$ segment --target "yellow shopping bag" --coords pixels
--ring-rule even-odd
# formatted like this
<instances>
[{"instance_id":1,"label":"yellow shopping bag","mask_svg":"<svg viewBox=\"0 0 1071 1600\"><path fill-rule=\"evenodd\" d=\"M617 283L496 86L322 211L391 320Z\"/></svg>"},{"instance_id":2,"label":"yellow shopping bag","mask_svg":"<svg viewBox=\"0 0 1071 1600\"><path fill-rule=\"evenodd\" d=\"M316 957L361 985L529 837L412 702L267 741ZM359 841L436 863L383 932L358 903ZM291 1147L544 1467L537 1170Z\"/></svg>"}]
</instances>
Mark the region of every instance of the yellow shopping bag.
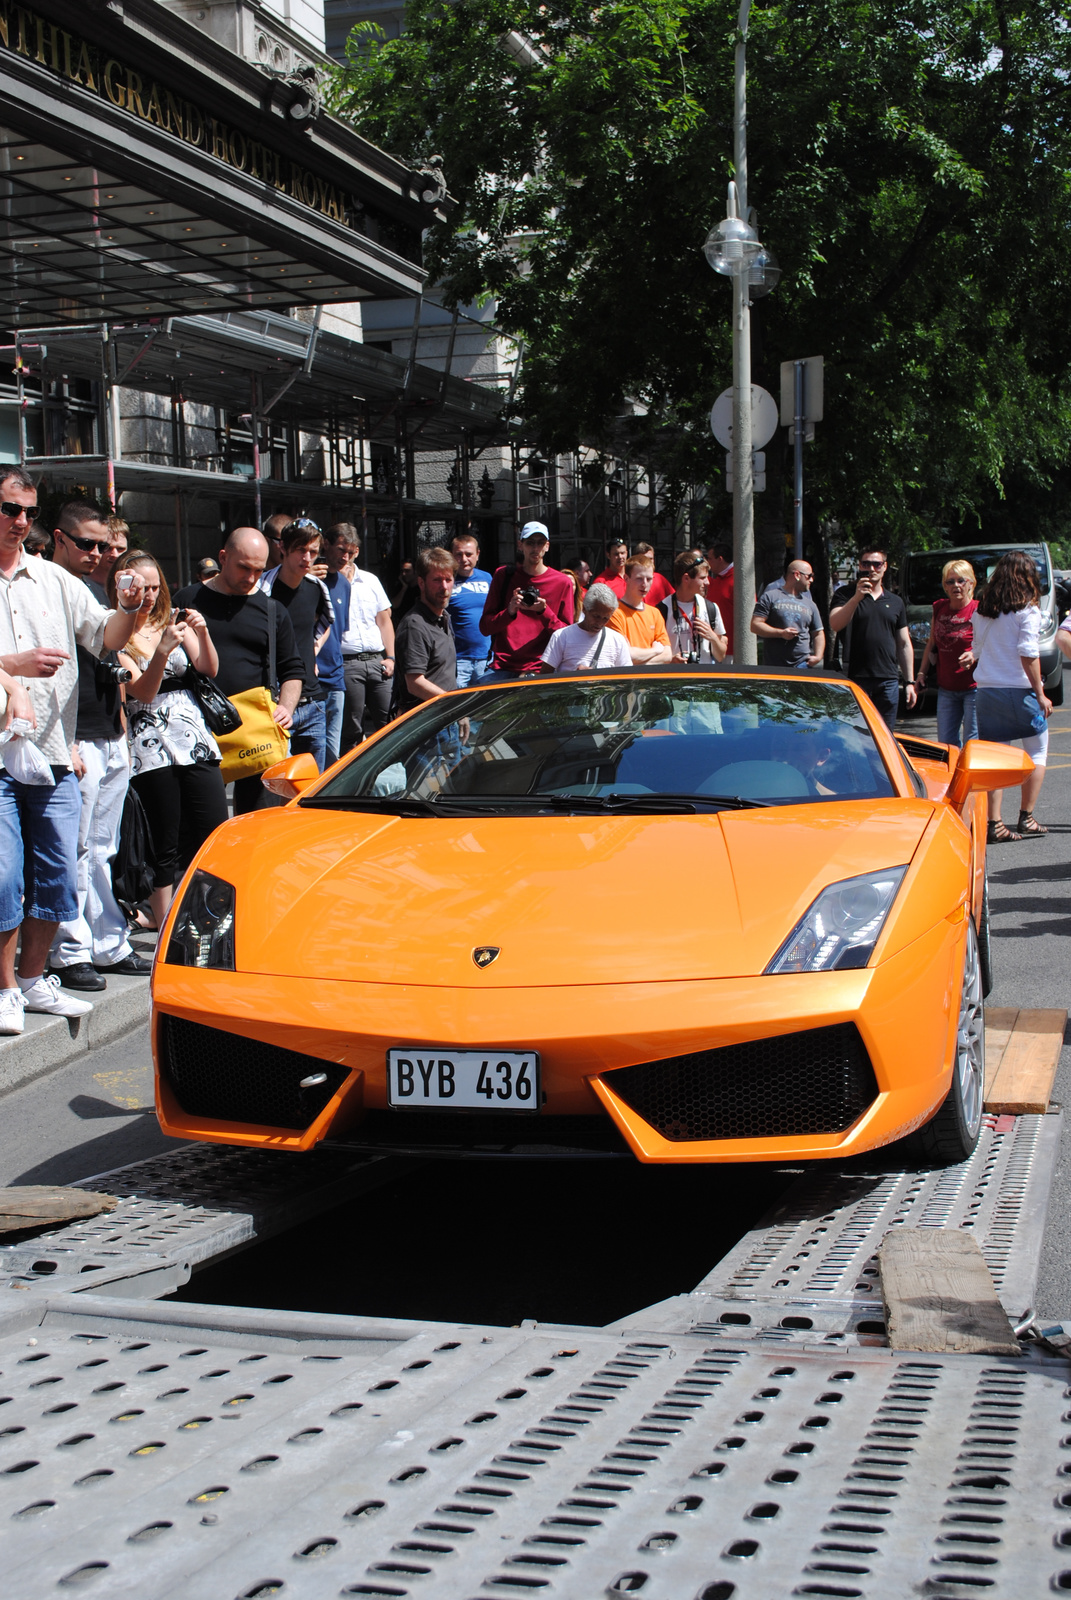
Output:
<instances>
[{"instance_id":1,"label":"yellow shopping bag","mask_svg":"<svg viewBox=\"0 0 1071 1600\"><path fill-rule=\"evenodd\" d=\"M242 726L233 733L216 737L221 754L221 775L225 783L262 772L287 756L289 744L288 735L274 720L275 701L266 687L255 687L229 697L242 718Z\"/></svg>"}]
</instances>

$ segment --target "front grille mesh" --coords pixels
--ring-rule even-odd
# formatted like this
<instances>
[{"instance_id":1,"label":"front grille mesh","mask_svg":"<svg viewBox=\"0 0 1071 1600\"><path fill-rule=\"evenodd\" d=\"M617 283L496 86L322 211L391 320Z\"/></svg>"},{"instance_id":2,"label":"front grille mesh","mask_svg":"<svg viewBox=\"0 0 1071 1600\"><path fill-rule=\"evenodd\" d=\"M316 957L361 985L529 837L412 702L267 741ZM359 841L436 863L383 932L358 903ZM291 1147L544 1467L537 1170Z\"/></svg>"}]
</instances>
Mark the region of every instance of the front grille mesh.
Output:
<instances>
[{"instance_id":1,"label":"front grille mesh","mask_svg":"<svg viewBox=\"0 0 1071 1600\"><path fill-rule=\"evenodd\" d=\"M349 1074L347 1067L165 1014L161 1018L161 1069L179 1104L188 1115L302 1131L314 1121ZM302 1078L325 1072L326 1082L308 1089L299 1088Z\"/></svg>"},{"instance_id":2,"label":"front grille mesh","mask_svg":"<svg viewBox=\"0 0 1071 1600\"><path fill-rule=\"evenodd\" d=\"M602 1080L633 1110L670 1142L840 1133L850 1126L876 1097L878 1089L869 1058L854 1023L845 1023L633 1066L605 1073Z\"/></svg>"}]
</instances>

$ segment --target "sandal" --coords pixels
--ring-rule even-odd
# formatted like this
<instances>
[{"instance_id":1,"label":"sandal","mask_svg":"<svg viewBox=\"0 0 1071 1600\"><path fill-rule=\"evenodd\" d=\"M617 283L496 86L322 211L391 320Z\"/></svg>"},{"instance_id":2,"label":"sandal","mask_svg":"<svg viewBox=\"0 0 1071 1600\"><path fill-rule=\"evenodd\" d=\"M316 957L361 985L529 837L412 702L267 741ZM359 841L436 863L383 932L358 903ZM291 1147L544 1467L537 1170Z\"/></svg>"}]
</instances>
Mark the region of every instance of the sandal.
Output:
<instances>
[{"instance_id":1,"label":"sandal","mask_svg":"<svg viewBox=\"0 0 1071 1600\"><path fill-rule=\"evenodd\" d=\"M1000 844L1008 842L1020 842L1023 835L1006 827L1002 820L988 822L987 833L987 844Z\"/></svg>"},{"instance_id":2,"label":"sandal","mask_svg":"<svg viewBox=\"0 0 1071 1600\"><path fill-rule=\"evenodd\" d=\"M146 932L159 933L159 928L155 923L148 920L141 909L139 908L133 917L129 919L130 925L133 929L142 932Z\"/></svg>"},{"instance_id":3,"label":"sandal","mask_svg":"<svg viewBox=\"0 0 1071 1600\"><path fill-rule=\"evenodd\" d=\"M1023 837L1039 837L1048 834L1047 828L1037 823L1032 812L1021 811L1015 830Z\"/></svg>"}]
</instances>

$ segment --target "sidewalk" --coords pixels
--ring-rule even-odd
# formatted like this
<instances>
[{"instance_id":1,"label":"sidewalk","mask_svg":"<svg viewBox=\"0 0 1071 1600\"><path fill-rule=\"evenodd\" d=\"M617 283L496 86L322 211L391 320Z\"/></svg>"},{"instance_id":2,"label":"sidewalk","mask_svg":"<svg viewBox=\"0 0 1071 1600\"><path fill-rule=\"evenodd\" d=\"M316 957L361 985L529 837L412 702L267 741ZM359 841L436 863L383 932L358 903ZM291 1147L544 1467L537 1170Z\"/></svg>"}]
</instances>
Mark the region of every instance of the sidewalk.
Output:
<instances>
[{"instance_id":1,"label":"sidewalk","mask_svg":"<svg viewBox=\"0 0 1071 1600\"><path fill-rule=\"evenodd\" d=\"M107 991L92 996L94 1010L82 1017L70 1019L29 1012L25 1014L25 1032L20 1036L0 1037L0 1096L89 1051L111 1042L147 1022L149 1014L149 978L114 976L107 978ZM156 941L155 934L140 932L132 935L131 942L138 954L151 959Z\"/></svg>"}]
</instances>

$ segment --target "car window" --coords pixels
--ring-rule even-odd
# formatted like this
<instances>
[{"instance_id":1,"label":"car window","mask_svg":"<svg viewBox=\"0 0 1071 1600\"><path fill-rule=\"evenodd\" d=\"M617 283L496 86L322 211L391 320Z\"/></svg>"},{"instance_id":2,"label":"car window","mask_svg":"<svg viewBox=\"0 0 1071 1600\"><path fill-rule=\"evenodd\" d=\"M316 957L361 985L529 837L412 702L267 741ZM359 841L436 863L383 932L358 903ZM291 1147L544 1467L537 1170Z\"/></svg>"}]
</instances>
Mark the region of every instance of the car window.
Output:
<instances>
[{"instance_id":1,"label":"car window","mask_svg":"<svg viewBox=\"0 0 1071 1600\"><path fill-rule=\"evenodd\" d=\"M964 551L958 555L948 549L922 553L913 553L904 561L900 587L902 597L908 605L930 605L934 600L942 597L942 570L950 559L968 560L976 575L976 588L980 589L989 579L999 559L1011 549L1020 549L1034 561L1038 571L1042 593L1048 594L1050 586L1049 564L1042 545L1025 544L1021 546L1008 546Z\"/></svg>"},{"instance_id":2,"label":"car window","mask_svg":"<svg viewBox=\"0 0 1071 1600\"><path fill-rule=\"evenodd\" d=\"M417 716L389 731L302 804L327 805L354 800L452 803L536 811L578 809L610 801L618 809L646 809L661 800L693 800L685 809L717 809L721 796L756 805L790 805L891 796L896 792L855 696L847 686L805 680L645 679L597 681L539 679L431 703Z\"/></svg>"}]
</instances>

